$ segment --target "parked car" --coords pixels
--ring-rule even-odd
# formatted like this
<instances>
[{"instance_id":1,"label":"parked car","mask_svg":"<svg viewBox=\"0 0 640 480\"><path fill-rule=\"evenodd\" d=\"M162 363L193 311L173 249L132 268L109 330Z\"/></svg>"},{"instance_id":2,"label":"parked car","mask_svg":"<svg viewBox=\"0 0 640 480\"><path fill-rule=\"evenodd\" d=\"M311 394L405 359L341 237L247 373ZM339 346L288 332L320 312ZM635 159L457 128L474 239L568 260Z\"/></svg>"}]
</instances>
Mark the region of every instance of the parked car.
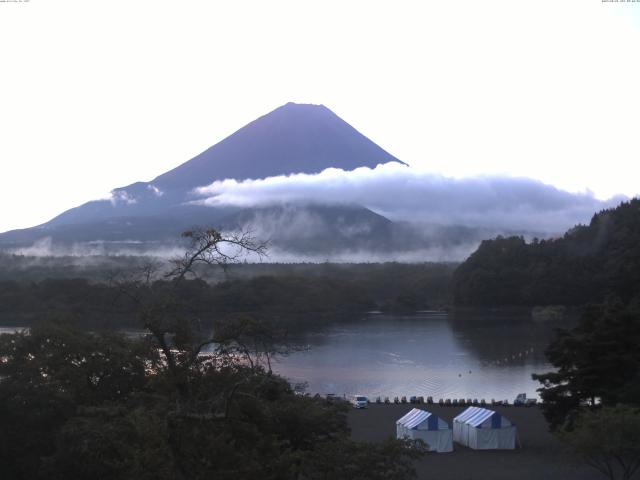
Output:
<instances>
[{"instance_id":1,"label":"parked car","mask_svg":"<svg viewBox=\"0 0 640 480\"><path fill-rule=\"evenodd\" d=\"M352 403L354 407L359 409L362 408L366 408L368 405L368 399L366 396L356 395L353 398Z\"/></svg>"},{"instance_id":2,"label":"parked car","mask_svg":"<svg viewBox=\"0 0 640 480\"><path fill-rule=\"evenodd\" d=\"M533 406L537 404L537 399L535 398L528 398L526 397L526 393L519 393L513 403L514 406Z\"/></svg>"},{"instance_id":3,"label":"parked car","mask_svg":"<svg viewBox=\"0 0 640 480\"><path fill-rule=\"evenodd\" d=\"M512 404L515 406L520 406L525 405L526 401L526 393L519 393L516 397Z\"/></svg>"}]
</instances>

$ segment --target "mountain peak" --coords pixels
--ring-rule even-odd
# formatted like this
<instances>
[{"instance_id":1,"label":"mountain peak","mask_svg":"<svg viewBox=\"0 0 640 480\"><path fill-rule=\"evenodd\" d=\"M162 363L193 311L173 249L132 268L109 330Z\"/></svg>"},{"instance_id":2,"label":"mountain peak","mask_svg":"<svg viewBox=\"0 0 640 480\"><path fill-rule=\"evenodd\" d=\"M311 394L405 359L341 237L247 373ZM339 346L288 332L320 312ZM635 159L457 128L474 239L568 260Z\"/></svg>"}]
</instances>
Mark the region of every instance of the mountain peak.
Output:
<instances>
[{"instance_id":1,"label":"mountain peak","mask_svg":"<svg viewBox=\"0 0 640 480\"><path fill-rule=\"evenodd\" d=\"M323 105L293 103L289 102L248 124L217 144L180 166L154 179L152 183L161 189L190 189L227 178L239 180L260 178L297 173L316 173L331 167L349 170L364 166L374 168L377 164L400 161L367 138Z\"/></svg>"},{"instance_id":2,"label":"mountain peak","mask_svg":"<svg viewBox=\"0 0 640 480\"><path fill-rule=\"evenodd\" d=\"M320 107L327 108L323 106L325 105L320 104L306 103L302 103L292 102L290 101L278 108L285 107L298 107L296 106L305 107Z\"/></svg>"},{"instance_id":3,"label":"mountain peak","mask_svg":"<svg viewBox=\"0 0 640 480\"><path fill-rule=\"evenodd\" d=\"M314 174L331 167L349 170L364 166L374 168L379 164L400 161L360 133L325 106L290 102L258 118L192 159L148 182L140 182L112 190L112 201L95 201L67 211L45 224L38 230L25 231L26 238L35 238L50 233L52 227L84 223L102 226L88 228L87 232L102 231L98 239L117 239L124 227L119 223L109 226L108 222L117 217L135 225L147 224L133 219L162 219L179 217L192 220L194 214L207 216L207 224L211 221L214 209L203 207L199 209L186 205L194 197L190 194L194 188L210 184L217 180L232 179L240 180L255 179L298 173Z\"/></svg>"}]
</instances>

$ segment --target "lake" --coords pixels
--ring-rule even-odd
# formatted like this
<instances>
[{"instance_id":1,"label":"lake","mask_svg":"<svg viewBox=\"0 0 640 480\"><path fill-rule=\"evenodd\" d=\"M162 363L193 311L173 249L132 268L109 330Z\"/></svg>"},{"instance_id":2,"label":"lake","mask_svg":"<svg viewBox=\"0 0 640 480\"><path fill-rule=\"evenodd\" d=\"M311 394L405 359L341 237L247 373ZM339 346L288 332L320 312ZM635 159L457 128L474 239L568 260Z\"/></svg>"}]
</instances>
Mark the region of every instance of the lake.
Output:
<instances>
[{"instance_id":1,"label":"lake","mask_svg":"<svg viewBox=\"0 0 640 480\"><path fill-rule=\"evenodd\" d=\"M294 382L307 381L309 393L362 394L374 398L378 396L432 396L436 401L440 398L512 399L519 393L526 393L528 397L536 397L539 384L531 379L531 374L544 372L551 369L544 356L544 350L553 336L553 327L549 324L487 316L476 318L455 317L436 313L427 313L410 316L372 315L360 321L333 327L321 333L305 336L308 349L277 360L273 370Z\"/></svg>"},{"instance_id":2,"label":"lake","mask_svg":"<svg viewBox=\"0 0 640 480\"><path fill-rule=\"evenodd\" d=\"M331 327L319 333L309 334L298 340L307 345L306 349L278 359L273 363L274 370L294 383L307 382L309 393L349 395L362 394L374 399L378 396L432 396L436 402L440 398L468 398L505 400L512 401L518 393L526 393L528 397L536 397L539 384L531 379L531 374L549 371L552 367L545 361L544 350L553 336L554 325L534 322L528 319L509 318L487 315L468 317L433 312L408 316L371 314L357 321ZM17 328L0 328L0 333L10 333ZM126 333L140 335L138 331Z\"/></svg>"}]
</instances>

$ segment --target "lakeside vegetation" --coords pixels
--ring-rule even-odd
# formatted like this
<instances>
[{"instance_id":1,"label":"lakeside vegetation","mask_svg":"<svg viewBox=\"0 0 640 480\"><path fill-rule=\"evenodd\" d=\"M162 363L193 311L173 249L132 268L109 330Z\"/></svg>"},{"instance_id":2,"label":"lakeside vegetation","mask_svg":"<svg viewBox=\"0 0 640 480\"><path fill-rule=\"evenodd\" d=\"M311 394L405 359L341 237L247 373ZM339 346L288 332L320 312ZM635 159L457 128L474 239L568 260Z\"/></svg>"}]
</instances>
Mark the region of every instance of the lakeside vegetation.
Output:
<instances>
[{"instance_id":1,"label":"lakeside vegetation","mask_svg":"<svg viewBox=\"0 0 640 480\"><path fill-rule=\"evenodd\" d=\"M541 383L542 410L551 430L555 432L572 455L611 479L631 479L640 468L640 435L637 430L640 420L640 298L640 199L633 199L614 208L596 213L588 226L578 226L568 231L561 239L526 241L521 237L499 238L484 241L472 255L456 269L452 277L452 296L455 305L471 307L539 307L533 313L540 317L561 317L565 307L576 307L581 311L575 328L559 330L545 353L554 370L532 376Z\"/></svg>"},{"instance_id":2,"label":"lakeside vegetation","mask_svg":"<svg viewBox=\"0 0 640 480\"><path fill-rule=\"evenodd\" d=\"M484 241L472 255L456 269L452 279L452 293L454 305L483 307L498 306L532 306L563 305L576 306L603 302L608 295L614 294L626 302L640 295L640 199L633 199L613 209L604 210L594 215L588 226L579 225L567 232L563 237L549 240L535 240L528 244L522 237L499 238Z\"/></svg>"},{"instance_id":3,"label":"lakeside vegetation","mask_svg":"<svg viewBox=\"0 0 640 480\"><path fill-rule=\"evenodd\" d=\"M276 322L292 331L312 329L347 318L356 319L360 313L370 310L402 312L447 306L448 300L448 282L455 266L450 264L389 264L305 264L293 265L275 264L233 265L226 274L222 273L203 275L206 269L198 268L198 279L184 280L179 287L179 296L187 309L199 317L205 326L210 326L214 320L232 314L251 314ZM90 329L134 328L140 325L136 315L135 304L122 291L122 286L146 268L141 262L125 270L111 271L102 270L102 282L94 282L86 278L52 278L35 281L0 280L0 325L15 326L30 325L35 319L63 317L73 320L76 325ZM156 272L154 281L143 287L158 292L171 288L171 282Z\"/></svg>"},{"instance_id":4,"label":"lakeside vegetation","mask_svg":"<svg viewBox=\"0 0 640 480\"><path fill-rule=\"evenodd\" d=\"M199 355L182 328L169 327L145 339L129 339L119 334L92 334L58 323L38 323L29 332L0 336L0 406L0 424L0 477L14 480L57 479L147 479L186 480L211 478L230 479L403 479L414 477L412 462L423 450L395 440L378 445L351 441L346 420L347 405L297 395L285 380L265 369L258 359L250 365L238 360L229 342L209 355ZM161 347L170 337L173 345L169 351Z\"/></svg>"},{"instance_id":5,"label":"lakeside vegetation","mask_svg":"<svg viewBox=\"0 0 640 480\"><path fill-rule=\"evenodd\" d=\"M294 388L271 371L271 358L297 349L289 334L312 330L375 309L403 312L446 307L452 297L457 305L476 307L562 305L580 307L583 312L575 328L560 331L545 353L555 370L533 375L541 384L542 410L551 428L575 456L612 478L630 479L640 467L637 429L628 427L640 424L640 201L634 200L595 215L589 226L577 226L560 239L527 243L520 236L486 241L464 264L358 264L236 265L211 273L211 265L228 266L224 258L198 256L225 239L213 230L202 232L205 250L195 244L168 274L159 265L138 259L125 269L120 259L113 261L114 270L95 263L92 278L68 278L57 259L44 270L62 272L58 278L37 278L43 271L23 268L20 280L0 280L0 325L32 325L30 331L0 336L0 422L5 429L0 442L0 473L8 478L222 478L318 479L323 478L410 478L415 475L413 461L423 454L421 447L398 441L372 444L351 441L343 405L298 395ZM143 328L149 334L135 340L106 330ZM593 431L620 424L618 431L607 431L605 448L593 440ZM26 258L4 255L0 261L24 265Z\"/></svg>"},{"instance_id":6,"label":"lakeside vegetation","mask_svg":"<svg viewBox=\"0 0 640 480\"><path fill-rule=\"evenodd\" d=\"M177 260L163 282L154 281L152 268L140 272L133 278L113 278L112 287L126 297L147 335L132 339L118 333L90 333L61 322L35 322L29 331L0 336L0 425L0 478L23 479L140 479L193 480L209 478L229 479L318 480L325 478L399 480L416 477L412 461L424 453L422 445L393 439L379 445L351 441L346 419L347 406L297 394L289 383L272 372L270 358L291 348L285 335L264 317L245 314L228 317L211 332L205 328L194 310L199 289L205 289L206 282L185 280L196 264L219 265L230 259L216 248L222 243L235 243L245 250L258 249L249 239L226 239L216 231L188 232L193 243L183 258ZM249 310L252 304L239 293L242 309ZM255 306L265 306L259 297L252 297Z\"/></svg>"},{"instance_id":7,"label":"lakeside vegetation","mask_svg":"<svg viewBox=\"0 0 640 480\"><path fill-rule=\"evenodd\" d=\"M533 378L541 383L542 410L551 430L563 441L568 452L582 462L592 467L612 480L621 479L630 480L640 468L640 349L640 303L636 300L624 302L618 297L611 296L602 305L588 305L576 326L569 330L561 328L545 352L554 369L546 373L534 374Z\"/></svg>"},{"instance_id":8,"label":"lakeside vegetation","mask_svg":"<svg viewBox=\"0 0 640 480\"><path fill-rule=\"evenodd\" d=\"M640 343L640 199L636 198L595 214L588 225L577 225L560 238L527 242L521 237L502 237L483 241L477 250L453 272L451 293L454 305L475 308L532 308L532 317L542 320L562 318L567 311L579 312L576 327L569 329L560 329L544 354L555 369L532 376L541 383L542 410L551 430L561 439L570 453L612 480L632 478L640 468L640 434L636 431L640 421L640 358L638 347Z\"/></svg>"}]
</instances>

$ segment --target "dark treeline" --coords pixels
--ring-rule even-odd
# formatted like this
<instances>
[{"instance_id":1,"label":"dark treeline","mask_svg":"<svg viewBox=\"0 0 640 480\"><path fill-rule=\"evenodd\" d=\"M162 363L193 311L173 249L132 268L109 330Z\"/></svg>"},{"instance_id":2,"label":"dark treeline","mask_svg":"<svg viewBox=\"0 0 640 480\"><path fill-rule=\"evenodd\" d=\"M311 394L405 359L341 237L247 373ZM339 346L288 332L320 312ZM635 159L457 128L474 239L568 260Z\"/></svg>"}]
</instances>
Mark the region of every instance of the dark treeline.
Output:
<instances>
[{"instance_id":1,"label":"dark treeline","mask_svg":"<svg viewBox=\"0 0 640 480\"><path fill-rule=\"evenodd\" d=\"M448 286L453 266L446 264L388 264L338 265L333 264L271 265L235 265L226 273L227 280L209 283L200 279L184 281L180 286L179 297L189 311L200 318L205 325L210 325L215 319L229 314L248 313L276 322L293 331L316 327L370 310L409 311L446 306L448 300ZM134 327L139 324L135 314L135 305L123 291L121 281L117 286L113 281L95 282L85 278L55 278L35 281L0 280L0 324L14 326L28 325L36 318L70 318L83 328L100 329ZM148 287L159 291L170 286L166 280L157 280Z\"/></svg>"},{"instance_id":2,"label":"dark treeline","mask_svg":"<svg viewBox=\"0 0 640 480\"><path fill-rule=\"evenodd\" d=\"M551 428L564 443L565 450L612 480L622 479L631 480L640 467L640 351L637 346L640 341L640 304L635 300L627 304L612 296L603 305L591 305L585 308L583 314L575 327L569 330L559 329L556 337L546 350L547 359L554 367L552 371L532 376L541 383L540 394L543 401L542 410Z\"/></svg>"},{"instance_id":3,"label":"dark treeline","mask_svg":"<svg viewBox=\"0 0 640 480\"><path fill-rule=\"evenodd\" d=\"M217 283L222 281L247 279L260 276L281 277L319 277L340 279L364 285L374 296L387 298L390 291L397 295L402 291L416 291L420 288L438 302L446 301L448 296L449 278L457 263L399 263L395 262L375 263L312 263L308 262L294 263L245 263L229 264L226 269L196 268L198 277L210 283ZM51 279L86 279L93 283L104 283L116 273L124 274L136 272L151 263L161 267L168 263L166 259L147 256L54 256L36 257L12 254L0 251L0 281L38 282Z\"/></svg>"},{"instance_id":4,"label":"dark treeline","mask_svg":"<svg viewBox=\"0 0 640 480\"><path fill-rule=\"evenodd\" d=\"M148 336L132 339L117 333L89 333L59 322L36 322L28 332L0 335L0 478L17 480L58 479L164 480L229 479L317 480L386 479L402 480L416 477L412 461L423 453L422 445L390 439L384 443L358 443L350 440L346 417L347 405L296 394L287 381L266 369L269 357L285 347L265 343L265 323L244 324L219 330L214 338L198 336L197 322L184 320L188 312L157 300L144 307ZM215 351L202 355L202 346L214 343Z\"/></svg>"},{"instance_id":5,"label":"dark treeline","mask_svg":"<svg viewBox=\"0 0 640 480\"><path fill-rule=\"evenodd\" d=\"M640 359L638 347L640 340L640 200L634 199L610 210L605 210L595 215L588 226L575 227L559 239L526 243L522 237L500 238L483 242L477 251L453 273L452 292L455 304L473 307L504 307L497 310L507 311L530 306L573 306L572 311L581 312L574 327L570 329L559 329L544 353L553 370L532 375L542 385L538 390L543 401L541 408L552 430L563 443L566 451L612 480L621 479L630 480L640 468ZM541 310L552 312L566 309L552 307Z\"/></svg>"},{"instance_id":6,"label":"dark treeline","mask_svg":"<svg viewBox=\"0 0 640 480\"><path fill-rule=\"evenodd\" d=\"M201 280L186 280L194 274L194 265L219 266L231 258L219 247L231 243L246 251L260 251L249 237L224 237L213 229L185 232L192 242L184 257L176 259L162 281L153 280L156 270L151 266L129 275L112 277L110 287L81 280L48 280L37 285L50 293L51 308L63 321L35 321L29 330L0 336L0 478L18 480L48 479L172 480L225 479L323 480L379 479L402 480L416 477L412 462L424 452L423 444L390 439L382 444L356 443L349 438L345 404L304 396L271 370L271 359L296 349L285 332L270 321L281 315L332 307L330 302L355 307L364 301L344 285L334 286L320 278L306 284L295 278L257 278L212 286ZM111 312L121 308L126 316L135 317L148 334L131 338L116 332L88 332L69 325L68 318L85 320L84 326L112 300ZM215 329L204 328L202 313L216 305L221 315L232 312L223 319L215 318ZM13 283L15 299L30 287ZM37 301L37 291L30 300Z\"/></svg>"},{"instance_id":7,"label":"dark treeline","mask_svg":"<svg viewBox=\"0 0 640 480\"><path fill-rule=\"evenodd\" d=\"M614 209L604 210L595 215L588 226L578 226L568 231L562 238L527 242L521 237L499 238L482 242L477 251L454 272L452 283L452 292L455 305L476 306L489 306L582 305L602 302L611 292L626 302L640 294L640 200L634 199L620 205Z\"/></svg>"},{"instance_id":8,"label":"dark treeline","mask_svg":"<svg viewBox=\"0 0 640 480\"><path fill-rule=\"evenodd\" d=\"M598 407L625 404L640 407L640 351L637 347L640 340L640 303L623 304L620 300L611 298L602 305L592 305L585 308L583 314L575 327L569 330L559 329L556 337L549 346L546 352L548 360L556 367L554 371L533 376L545 386L540 392L544 401L543 410L552 428L571 427L577 413L582 406Z\"/></svg>"}]
</instances>

